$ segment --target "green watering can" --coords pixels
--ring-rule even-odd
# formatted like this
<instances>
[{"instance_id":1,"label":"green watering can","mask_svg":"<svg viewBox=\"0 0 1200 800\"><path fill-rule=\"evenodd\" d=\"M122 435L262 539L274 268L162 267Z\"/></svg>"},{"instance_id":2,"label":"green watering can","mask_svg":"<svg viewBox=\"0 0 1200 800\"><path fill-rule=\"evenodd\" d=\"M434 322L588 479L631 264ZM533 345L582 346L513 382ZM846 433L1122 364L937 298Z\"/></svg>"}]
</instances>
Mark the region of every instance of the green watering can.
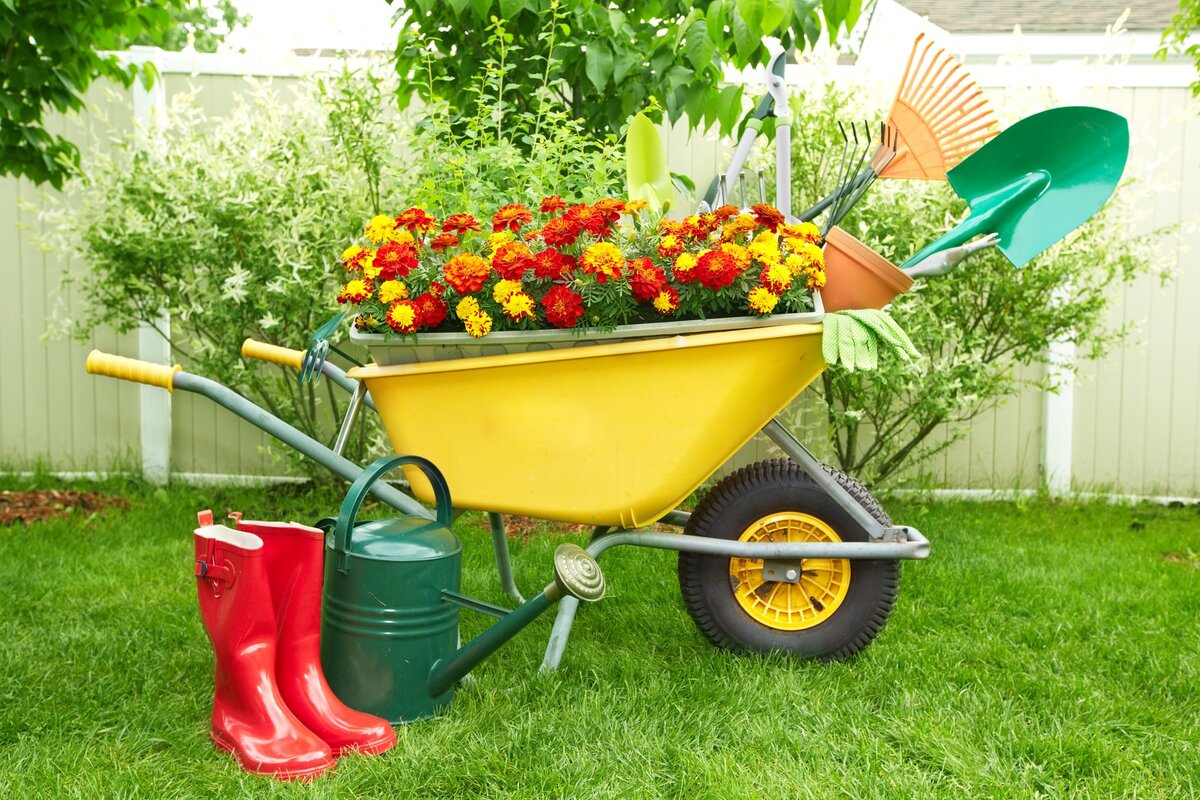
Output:
<instances>
[{"instance_id":1,"label":"green watering can","mask_svg":"<svg viewBox=\"0 0 1200 800\"><path fill-rule=\"evenodd\" d=\"M910 258L901 268L909 268L940 251L963 244L979 234L998 233L1001 253L1018 268L1066 236L1093 215L1111 195L1120 180L1128 155L1129 141L1128 122L1118 114L1094 107L1061 107L1034 114L1009 127L946 174L951 186L970 205L970 214L961 223Z\"/></svg>"}]
</instances>

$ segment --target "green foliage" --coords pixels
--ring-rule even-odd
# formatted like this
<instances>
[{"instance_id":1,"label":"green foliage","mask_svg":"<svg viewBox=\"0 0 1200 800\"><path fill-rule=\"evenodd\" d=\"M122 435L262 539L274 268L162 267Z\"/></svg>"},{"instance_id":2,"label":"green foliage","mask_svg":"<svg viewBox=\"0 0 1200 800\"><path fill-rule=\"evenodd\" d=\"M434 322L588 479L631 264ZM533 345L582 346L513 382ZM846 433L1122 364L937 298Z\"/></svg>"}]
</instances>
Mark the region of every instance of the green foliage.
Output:
<instances>
[{"instance_id":1,"label":"green foliage","mask_svg":"<svg viewBox=\"0 0 1200 800\"><path fill-rule=\"evenodd\" d=\"M1200 44L1194 43L1188 44L1187 40L1200 26L1200 0L1179 0L1179 10L1173 17L1170 25L1163 33L1159 49L1156 54L1158 58L1165 59L1168 54L1174 52L1189 56L1200 73ZM1200 96L1200 77L1191 84L1193 96Z\"/></svg>"},{"instance_id":2,"label":"green foliage","mask_svg":"<svg viewBox=\"0 0 1200 800\"><path fill-rule=\"evenodd\" d=\"M826 409L833 460L842 469L873 484L881 484L934 455L965 434L967 420L1031 387L1052 388L1040 367L1049 363L1048 343L1062 337L1076 344L1079 359L1097 358L1122 339L1125 330L1111 328L1105 320L1115 286L1133 279L1152 268L1150 245L1157 232L1134 237L1126 225L1135 187L1126 185L1091 221L1019 271L993 248L975 256L946 277L921 279L888 309L925 358L910 364L894 358L881 358L877 372L850 372L835 366L825 373L820 388ZM964 216L966 206L945 183L878 180L841 226L894 262L900 263ZM846 92L833 88L793 102L796 119L793 130L804 134L793 143L793 188L801 202L814 201L832 188L836 166L830 157L842 148L835 120L881 118L853 104ZM944 438L930 436L949 422Z\"/></svg>"},{"instance_id":3,"label":"green foliage","mask_svg":"<svg viewBox=\"0 0 1200 800\"><path fill-rule=\"evenodd\" d=\"M240 13L233 0L188 0L186 5L171 9L172 25L161 32L144 32L128 44L156 46L169 51L178 51L190 47L198 52L214 53L229 34L240 27L245 27L251 20L250 16Z\"/></svg>"},{"instance_id":4,"label":"green foliage","mask_svg":"<svg viewBox=\"0 0 1200 800\"><path fill-rule=\"evenodd\" d=\"M505 20L507 46L517 62L507 61L505 98L531 112L548 103L564 106L594 134L620 130L630 116L660 98L672 122L687 116L690 126L705 129L717 124L726 135L735 128L741 114L742 86L722 86L724 63L740 68L764 64L770 55L764 37L777 37L801 50L816 42L824 28L833 35L854 25L861 10L861 0L718 0L597 3L583 0L413 0L398 12L402 27L395 53L402 104L416 94L425 99L443 98L469 118L477 114L479 99L472 89L474 78L495 55L493 45L478 34L497 19Z\"/></svg>"},{"instance_id":5,"label":"green foliage","mask_svg":"<svg viewBox=\"0 0 1200 800\"><path fill-rule=\"evenodd\" d=\"M79 167L79 149L62 136L46 132L43 120L47 111L71 112L83 108L83 94L95 79L105 77L128 87L140 74L148 84L155 76L152 68L129 63L113 52L134 43L171 44L191 30L201 44L213 44L224 35L214 28L219 24L192 0L80 0L68 6L29 0L3 0L0 4L0 48L5 51L4 68L0 72L0 175L23 176L39 184L47 182L57 188ZM242 22L229 0L219 0L219 8L226 26Z\"/></svg>"}]
</instances>

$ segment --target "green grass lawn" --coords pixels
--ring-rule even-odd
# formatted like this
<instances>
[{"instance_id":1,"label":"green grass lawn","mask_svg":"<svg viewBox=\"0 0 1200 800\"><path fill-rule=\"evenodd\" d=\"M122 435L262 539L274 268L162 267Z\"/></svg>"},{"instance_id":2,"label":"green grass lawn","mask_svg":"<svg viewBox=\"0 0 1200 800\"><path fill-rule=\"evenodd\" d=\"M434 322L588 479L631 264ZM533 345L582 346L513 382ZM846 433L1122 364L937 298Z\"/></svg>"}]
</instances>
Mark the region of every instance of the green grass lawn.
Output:
<instances>
[{"instance_id":1,"label":"green grass lawn","mask_svg":"<svg viewBox=\"0 0 1200 800\"><path fill-rule=\"evenodd\" d=\"M863 654L843 664L797 663L776 657L735 657L709 648L682 609L671 553L619 548L603 557L611 594L600 604L581 611L561 670L548 676L536 673L552 618L545 616L479 668L443 717L402 728L398 747L382 757L350 757L312 785L289 785L245 774L210 745L211 653L197 611L191 535L197 508L241 509L250 517L311 519L336 511L336 496L286 490L213 490L110 484L100 490L129 496L130 510L0 529L0 796L181 797L201 796L618 798L1179 797L1200 793L1200 514L1197 510L1083 505L890 502L892 516L920 528L934 543L929 561L905 564L900 598L887 628ZM491 566L485 519L469 515L456 528L466 543L465 591L503 603ZM551 552L563 536L546 533L512 544L518 583L530 593L549 581ZM465 612L465 635L480 631L487 620ZM10 478L0 488L26 488Z\"/></svg>"}]
</instances>

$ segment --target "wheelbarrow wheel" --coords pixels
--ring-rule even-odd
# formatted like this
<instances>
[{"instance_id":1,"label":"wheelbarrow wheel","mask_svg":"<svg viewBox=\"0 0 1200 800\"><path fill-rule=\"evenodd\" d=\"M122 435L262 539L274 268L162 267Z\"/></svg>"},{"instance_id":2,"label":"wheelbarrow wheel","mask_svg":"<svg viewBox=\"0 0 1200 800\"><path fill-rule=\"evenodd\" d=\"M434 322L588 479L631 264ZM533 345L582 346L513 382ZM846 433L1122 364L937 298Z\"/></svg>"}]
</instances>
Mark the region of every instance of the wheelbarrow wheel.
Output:
<instances>
[{"instance_id":1,"label":"wheelbarrow wheel","mask_svg":"<svg viewBox=\"0 0 1200 800\"><path fill-rule=\"evenodd\" d=\"M793 580L765 580L761 559L727 558L680 552L678 570L681 590L688 612L704 636L717 647L733 651L780 652L806 658L833 660L849 657L865 648L884 627L898 594L900 571L898 560L803 559ZM752 464L726 477L710 491L688 521L684 534L747 541L865 541L866 534L841 507L792 461L782 459ZM841 472L825 467L863 508L885 526L892 523L878 502L861 484ZM792 565L780 564L781 577Z\"/></svg>"}]
</instances>

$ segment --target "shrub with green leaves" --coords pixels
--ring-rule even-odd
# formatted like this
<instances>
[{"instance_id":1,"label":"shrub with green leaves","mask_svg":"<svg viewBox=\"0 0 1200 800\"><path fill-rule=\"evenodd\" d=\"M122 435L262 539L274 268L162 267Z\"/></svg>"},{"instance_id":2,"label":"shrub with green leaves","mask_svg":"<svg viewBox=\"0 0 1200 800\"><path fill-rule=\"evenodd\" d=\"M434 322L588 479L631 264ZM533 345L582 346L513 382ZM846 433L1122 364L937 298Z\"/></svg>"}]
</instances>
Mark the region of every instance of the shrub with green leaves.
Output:
<instances>
[{"instance_id":1,"label":"shrub with green leaves","mask_svg":"<svg viewBox=\"0 0 1200 800\"><path fill-rule=\"evenodd\" d=\"M1046 370L1018 368L1050 365L1049 343L1060 338L1075 343L1079 359L1097 359L1127 334L1106 324L1106 313L1114 298L1113 288L1152 269L1152 241L1159 232L1134 236L1127 225L1138 187L1125 184L1096 216L1066 239L1018 271L995 248L974 256L947 277L919 279L910 291L897 297L888 310L926 358L910 363L883 358L877 371L866 373L830 368L819 383L829 445L826 455L841 469L874 485L894 481L967 434L970 419L1029 388L1054 389ZM944 182L880 180L869 191L840 226L898 265L962 218L967 206ZM847 92L831 87L794 101L793 192L798 207L815 201L832 188L842 143L837 120L884 118L881 110L857 106ZM946 436L931 435L944 426Z\"/></svg>"}]
</instances>

